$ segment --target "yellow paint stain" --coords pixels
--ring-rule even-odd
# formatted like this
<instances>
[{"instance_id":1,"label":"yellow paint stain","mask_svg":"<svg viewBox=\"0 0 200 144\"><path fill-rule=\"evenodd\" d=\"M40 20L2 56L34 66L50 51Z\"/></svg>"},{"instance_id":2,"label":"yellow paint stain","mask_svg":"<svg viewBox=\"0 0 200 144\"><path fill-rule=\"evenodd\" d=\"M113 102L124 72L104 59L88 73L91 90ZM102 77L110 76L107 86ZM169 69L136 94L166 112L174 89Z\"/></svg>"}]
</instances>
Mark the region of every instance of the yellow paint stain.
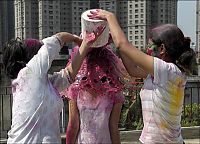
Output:
<instances>
[{"instance_id":1,"label":"yellow paint stain","mask_svg":"<svg viewBox=\"0 0 200 144\"><path fill-rule=\"evenodd\" d=\"M160 128L163 129L167 129L168 126L163 120L160 125Z\"/></svg>"},{"instance_id":2,"label":"yellow paint stain","mask_svg":"<svg viewBox=\"0 0 200 144\"><path fill-rule=\"evenodd\" d=\"M170 85L169 88L171 102L169 104L169 110L172 114L173 113L179 112L182 105L184 93L184 90L182 86L183 86L183 79L179 78L176 78L176 82L178 85L179 86L175 85Z\"/></svg>"}]
</instances>

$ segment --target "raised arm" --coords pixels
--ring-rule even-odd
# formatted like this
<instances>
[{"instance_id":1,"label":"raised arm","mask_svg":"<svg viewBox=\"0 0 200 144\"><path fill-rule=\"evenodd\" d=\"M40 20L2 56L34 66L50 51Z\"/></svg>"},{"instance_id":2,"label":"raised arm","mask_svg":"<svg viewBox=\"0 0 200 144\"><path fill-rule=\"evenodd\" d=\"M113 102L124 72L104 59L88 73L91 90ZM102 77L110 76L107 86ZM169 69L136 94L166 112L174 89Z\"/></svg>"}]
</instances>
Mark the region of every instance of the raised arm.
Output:
<instances>
[{"instance_id":1,"label":"raised arm","mask_svg":"<svg viewBox=\"0 0 200 144\"><path fill-rule=\"evenodd\" d=\"M120 56L125 67L130 76L140 78L146 78L148 73L146 72L141 68L133 63L132 60L127 57L124 53L120 53Z\"/></svg>"},{"instance_id":2,"label":"raised arm","mask_svg":"<svg viewBox=\"0 0 200 144\"><path fill-rule=\"evenodd\" d=\"M88 49L97 39L101 34L105 28L103 27L99 27L95 32L91 33L84 32L86 33L83 34L83 38L84 37L81 45L77 53L74 58L73 57L72 63L70 63L67 67L68 70L72 80L74 81L74 77L75 79L77 72L78 74L78 70L79 70L82 63L88 51Z\"/></svg>"},{"instance_id":3,"label":"raised arm","mask_svg":"<svg viewBox=\"0 0 200 144\"><path fill-rule=\"evenodd\" d=\"M50 37L46 38L42 40L43 44L42 46L39 50L37 54L28 62L27 66L33 73L34 74L38 76L42 76L46 75L51 66L53 60L57 57L59 53L61 48L62 48L64 43L69 42L74 42L78 41L82 42L77 37L69 33L65 32L59 32L61 33L57 33L57 34Z\"/></svg>"},{"instance_id":4,"label":"raised arm","mask_svg":"<svg viewBox=\"0 0 200 144\"><path fill-rule=\"evenodd\" d=\"M69 86L74 80L76 76L87 53L89 48L96 40L103 31L105 29L102 27L103 28L99 28L96 32L90 33L86 33L86 32L82 35L84 36L83 40L80 38L76 36L72 35L68 33L64 33L64 32L56 34L55 36L58 40L61 46L63 46L64 42L67 42L72 41L80 45L80 47L74 58L73 58L71 63L64 69L63 69L59 72L54 73L53 76L51 76L49 77L51 82L56 89L60 92Z\"/></svg>"},{"instance_id":5,"label":"raised arm","mask_svg":"<svg viewBox=\"0 0 200 144\"><path fill-rule=\"evenodd\" d=\"M153 63L153 57L146 54L141 51L134 46L130 43L128 41L118 22L116 17L113 13L103 10L99 10L97 11L93 11L92 10L91 15L88 16L92 19L102 19L107 20L110 30L113 41L116 47L119 49L120 53L123 53L125 57L126 57L132 61L132 62L140 67L145 71L148 73L153 74L154 70ZM129 65L130 68L132 66L129 64L127 63ZM127 61L122 61L126 63ZM122 58L123 60L123 57Z\"/></svg>"},{"instance_id":6,"label":"raised arm","mask_svg":"<svg viewBox=\"0 0 200 144\"><path fill-rule=\"evenodd\" d=\"M73 35L67 32L60 32L56 34L55 35L55 36L58 40L61 46L61 48L62 48L64 44L70 42L74 42L80 46L82 42L82 39L79 37L75 35Z\"/></svg>"}]
</instances>

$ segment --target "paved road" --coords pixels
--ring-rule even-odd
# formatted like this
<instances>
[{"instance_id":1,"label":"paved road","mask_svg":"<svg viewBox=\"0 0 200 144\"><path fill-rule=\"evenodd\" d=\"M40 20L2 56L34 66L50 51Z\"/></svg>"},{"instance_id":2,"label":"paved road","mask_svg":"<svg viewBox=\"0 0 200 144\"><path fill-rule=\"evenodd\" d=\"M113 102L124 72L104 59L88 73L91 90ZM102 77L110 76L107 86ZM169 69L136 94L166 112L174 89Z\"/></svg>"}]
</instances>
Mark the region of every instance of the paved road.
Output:
<instances>
[{"instance_id":1,"label":"paved road","mask_svg":"<svg viewBox=\"0 0 200 144\"><path fill-rule=\"evenodd\" d=\"M200 144L200 139L185 139L184 142L185 140L185 144ZM139 142L123 142L120 144L142 144Z\"/></svg>"}]
</instances>

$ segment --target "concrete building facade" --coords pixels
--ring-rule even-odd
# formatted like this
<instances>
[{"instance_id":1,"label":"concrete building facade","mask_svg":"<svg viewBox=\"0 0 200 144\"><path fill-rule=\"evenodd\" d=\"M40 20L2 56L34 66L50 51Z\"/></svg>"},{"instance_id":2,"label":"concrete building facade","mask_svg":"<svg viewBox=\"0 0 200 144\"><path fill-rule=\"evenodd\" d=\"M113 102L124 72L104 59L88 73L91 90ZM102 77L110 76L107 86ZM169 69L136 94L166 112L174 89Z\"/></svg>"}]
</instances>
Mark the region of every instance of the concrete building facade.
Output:
<instances>
[{"instance_id":1,"label":"concrete building facade","mask_svg":"<svg viewBox=\"0 0 200 144\"><path fill-rule=\"evenodd\" d=\"M197 1L196 4L196 45L197 59L197 63L200 64L200 1ZM199 73L198 71L199 74L198 74L200 77L200 65L198 69Z\"/></svg>"},{"instance_id":2,"label":"concrete building facade","mask_svg":"<svg viewBox=\"0 0 200 144\"><path fill-rule=\"evenodd\" d=\"M160 24L169 23L176 24L177 22L177 0L169 0L171 1L165 0L153 1L139 0L135 0L133 1L121 1L117 2L117 15L122 28L123 28L130 42L140 49L145 49L149 30L155 26Z\"/></svg>"},{"instance_id":3,"label":"concrete building facade","mask_svg":"<svg viewBox=\"0 0 200 144\"><path fill-rule=\"evenodd\" d=\"M98 8L105 9L114 12L117 16L121 26L125 32L130 42L140 49L145 49L146 44L148 36L149 29L157 25L165 23L170 23L177 24L177 0L161 0L157 1L135 0L129 1L107 0L85 0L67 1L59 0L55 1L51 0L47 1L39 0L34 0L30 1L26 0L15 0L16 26L16 36L22 37L22 34L26 38L30 35L37 38L42 39L59 31L67 31L80 36L81 26L80 20L82 12L89 9ZM37 15L37 18L32 18ZM27 11L31 10L31 12Z\"/></svg>"},{"instance_id":4,"label":"concrete building facade","mask_svg":"<svg viewBox=\"0 0 200 144\"><path fill-rule=\"evenodd\" d=\"M14 24L14 1L11 0L7 1L2 0L4 1L0 1L0 86L3 85L9 84L9 80L8 82L7 79L3 71L3 66L2 57L3 47L7 41L15 37Z\"/></svg>"},{"instance_id":5,"label":"concrete building facade","mask_svg":"<svg viewBox=\"0 0 200 144\"><path fill-rule=\"evenodd\" d=\"M15 15L15 37L19 37L20 39L31 38L39 38L38 35L38 1L36 0L30 0L32 1L26 0L16 0L14 1Z\"/></svg>"}]
</instances>

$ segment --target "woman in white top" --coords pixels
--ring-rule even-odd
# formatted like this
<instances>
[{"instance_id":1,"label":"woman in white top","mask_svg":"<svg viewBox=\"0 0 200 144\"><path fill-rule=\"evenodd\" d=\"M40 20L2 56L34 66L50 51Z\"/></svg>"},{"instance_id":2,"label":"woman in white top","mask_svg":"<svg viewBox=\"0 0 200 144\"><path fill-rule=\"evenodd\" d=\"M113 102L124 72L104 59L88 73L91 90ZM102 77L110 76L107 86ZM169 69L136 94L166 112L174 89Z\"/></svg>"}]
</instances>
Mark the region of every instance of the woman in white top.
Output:
<instances>
[{"instance_id":1,"label":"woman in white top","mask_svg":"<svg viewBox=\"0 0 200 144\"><path fill-rule=\"evenodd\" d=\"M181 117L184 95L184 91L186 80L186 74L192 71L192 63L195 59L195 55L194 51L190 47L190 39L184 37L183 33L176 25L170 24L166 24L158 26L152 29L150 33L147 48L147 55L128 42L127 38L122 30L119 25L117 19L114 14L104 10L99 10L95 11L92 11L89 17L93 19L102 19L107 20L111 33L114 42L120 53L120 55L127 70L131 76L145 78L144 85L140 93L140 96L142 104L143 121L144 125L140 139L141 142L146 144L165 143L184 143L181 134Z\"/></svg>"},{"instance_id":2,"label":"woman in white top","mask_svg":"<svg viewBox=\"0 0 200 144\"><path fill-rule=\"evenodd\" d=\"M8 143L61 143L59 124L59 118L63 105L62 100L58 92L69 86L74 79L90 46L97 38L100 32L100 29L98 33L85 34L85 38L83 40L76 36L70 34L66 32L61 32L57 34L47 38L43 39L41 44L38 40L32 39L27 39L23 41L16 40L12 40L8 42L4 50L3 56L3 60L6 73L12 80L13 105L12 108L12 124L11 129L8 133ZM54 73L50 78L47 73L50 67L52 62L56 57L65 42L73 42L81 44L80 48L77 54L74 58L71 64L64 69L59 72Z\"/></svg>"}]
</instances>

